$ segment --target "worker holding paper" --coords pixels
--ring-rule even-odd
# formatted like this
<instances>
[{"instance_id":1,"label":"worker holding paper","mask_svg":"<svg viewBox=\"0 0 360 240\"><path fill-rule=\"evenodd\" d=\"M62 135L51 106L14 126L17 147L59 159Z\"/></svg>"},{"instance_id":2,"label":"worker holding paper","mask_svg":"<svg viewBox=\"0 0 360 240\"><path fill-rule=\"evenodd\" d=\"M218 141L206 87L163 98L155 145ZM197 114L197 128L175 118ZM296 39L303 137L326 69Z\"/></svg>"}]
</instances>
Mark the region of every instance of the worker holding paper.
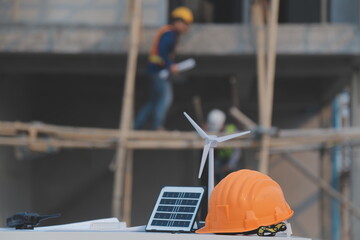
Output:
<instances>
[{"instance_id":1,"label":"worker holding paper","mask_svg":"<svg viewBox=\"0 0 360 240\"><path fill-rule=\"evenodd\" d=\"M171 12L171 23L160 28L155 37L149 58L148 72L150 83L150 95L148 100L136 116L134 129L139 129L143 128L146 122L151 115L153 118L153 122L151 128L155 130L161 130L165 121L167 112L172 102L173 97L172 84L169 80L169 76L178 74L180 71L188 69L195 65L193 58L178 64L174 63L175 49L179 39L180 35L187 32L193 20L193 15L190 9L186 7L179 7Z\"/></svg>"}]
</instances>

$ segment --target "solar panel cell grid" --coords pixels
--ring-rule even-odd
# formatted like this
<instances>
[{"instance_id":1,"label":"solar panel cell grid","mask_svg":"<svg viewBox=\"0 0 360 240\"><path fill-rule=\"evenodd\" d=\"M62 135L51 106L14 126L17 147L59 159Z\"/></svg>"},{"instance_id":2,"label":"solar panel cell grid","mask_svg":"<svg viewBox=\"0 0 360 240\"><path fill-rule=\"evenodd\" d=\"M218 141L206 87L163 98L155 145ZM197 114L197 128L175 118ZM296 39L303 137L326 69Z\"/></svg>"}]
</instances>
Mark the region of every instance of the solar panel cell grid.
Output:
<instances>
[{"instance_id":1,"label":"solar panel cell grid","mask_svg":"<svg viewBox=\"0 0 360 240\"><path fill-rule=\"evenodd\" d=\"M198 199L199 198L201 194L199 193L185 193L184 198L194 198Z\"/></svg>"},{"instance_id":2,"label":"solar panel cell grid","mask_svg":"<svg viewBox=\"0 0 360 240\"><path fill-rule=\"evenodd\" d=\"M185 199L181 200L180 206L181 205L197 205L198 201L199 200L190 200Z\"/></svg>"},{"instance_id":3,"label":"solar panel cell grid","mask_svg":"<svg viewBox=\"0 0 360 240\"><path fill-rule=\"evenodd\" d=\"M193 212L197 209L194 207L180 207L179 210L179 212Z\"/></svg>"},{"instance_id":4,"label":"solar panel cell grid","mask_svg":"<svg viewBox=\"0 0 360 240\"><path fill-rule=\"evenodd\" d=\"M164 206L160 205L157 210L158 211L171 212L175 209L174 208L173 206Z\"/></svg>"},{"instance_id":5,"label":"solar panel cell grid","mask_svg":"<svg viewBox=\"0 0 360 240\"><path fill-rule=\"evenodd\" d=\"M181 219L190 220L192 218L192 214L178 214L162 213L156 213L154 217L154 219Z\"/></svg>"},{"instance_id":6,"label":"solar panel cell grid","mask_svg":"<svg viewBox=\"0 0 360 240\"><path fill-rule=\"evenodd\" d=\"M194 221L201 199L203 195L204 189L200 187L164 187L162 190L162 194L160 193L159 197L153 212L146 229L154 231L190 231Z\"/></svg>"},{"instance_id":7,"label":"solar panel cell grid","mask_svg":"<svg viewBox=\"0 0 360 240\"><path fill-rule=\"evenodd\" d=\"M180 193L178 192L164 192L163 197L171 198L175 198L179 197Z\"/></svg>"}]
</instances>

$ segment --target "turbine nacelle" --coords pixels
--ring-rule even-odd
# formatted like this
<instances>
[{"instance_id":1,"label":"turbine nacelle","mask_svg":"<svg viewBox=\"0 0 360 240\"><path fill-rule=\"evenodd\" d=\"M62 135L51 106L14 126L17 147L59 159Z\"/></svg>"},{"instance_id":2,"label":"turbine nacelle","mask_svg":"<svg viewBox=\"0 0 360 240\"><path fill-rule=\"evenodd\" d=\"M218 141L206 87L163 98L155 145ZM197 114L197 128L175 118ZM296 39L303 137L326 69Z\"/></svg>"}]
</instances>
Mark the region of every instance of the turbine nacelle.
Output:
<instances>
[{"instance_id":1,"label":"turbine nacelle","mask_svg":"<svg viewBox=\"0 0 360 240\"><path fill-rule=\"evenodd\" d=\"M210 144L210 147L214 148L215 147L216 147L219 142L217 140L218 136L214 135L209 135L207 136L210 137L205 139L205 144Z\"/></svg>"}]
</instances>

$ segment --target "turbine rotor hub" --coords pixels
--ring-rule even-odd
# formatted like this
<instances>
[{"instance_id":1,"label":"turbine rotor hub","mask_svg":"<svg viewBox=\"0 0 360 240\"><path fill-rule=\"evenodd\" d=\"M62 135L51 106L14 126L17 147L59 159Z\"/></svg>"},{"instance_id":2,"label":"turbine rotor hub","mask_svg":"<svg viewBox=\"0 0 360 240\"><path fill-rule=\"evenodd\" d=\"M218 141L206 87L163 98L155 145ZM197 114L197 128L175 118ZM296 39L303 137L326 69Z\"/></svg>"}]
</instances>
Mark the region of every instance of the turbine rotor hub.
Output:
<instances>
[{"instance_id":1,"label":"turbine rotor hub","mask_svg":"<svg viewBox=\"0 0 360 240\"><path fill-rule=\"evenodd\" d=\"M215 148L217 145L218 144L217 137L216 135L209 135L207 139L206 137L205 143L206 141L206 144L210 144L210 148Z\"/></svg>"}]
</instances>

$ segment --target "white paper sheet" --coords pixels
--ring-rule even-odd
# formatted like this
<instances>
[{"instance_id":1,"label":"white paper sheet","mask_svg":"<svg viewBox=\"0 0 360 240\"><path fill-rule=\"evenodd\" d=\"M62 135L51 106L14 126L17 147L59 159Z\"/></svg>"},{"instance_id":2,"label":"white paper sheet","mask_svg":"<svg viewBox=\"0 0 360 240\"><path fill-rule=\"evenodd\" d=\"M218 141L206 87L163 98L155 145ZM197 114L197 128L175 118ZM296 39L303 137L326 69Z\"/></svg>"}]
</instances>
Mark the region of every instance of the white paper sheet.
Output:
<instances>
[{"instance_id":1,"label":"white paper sheet","mask_svg":"<svg viewBox=\"0 0 360 240\"><path fill-rule=\"evenodd\" d=\"M36 227L35 226L34 231L93 231L110 231L121 230L126 228L126 223L124 222L119 222L118 218L113 217L115 218L109 218L93 220L81 222L72 223L68 224L58 225L42 227Z\"/></svg>"},{"instance_id":2,"label":"white paper sheet","mask_svg":"<svg viewBox=\"0 0 360 240\"><path fill-rule=\"evenodd\" d=\"M176 64L178 69L180 72L189 70L195 67L196 63L194 59L192 58L185 60ZM161 70L160 73L159 72L161 78L168 78L169 76L169 70L167 69L163 69L165 70Z\"/></svg>"}]
</instances>

